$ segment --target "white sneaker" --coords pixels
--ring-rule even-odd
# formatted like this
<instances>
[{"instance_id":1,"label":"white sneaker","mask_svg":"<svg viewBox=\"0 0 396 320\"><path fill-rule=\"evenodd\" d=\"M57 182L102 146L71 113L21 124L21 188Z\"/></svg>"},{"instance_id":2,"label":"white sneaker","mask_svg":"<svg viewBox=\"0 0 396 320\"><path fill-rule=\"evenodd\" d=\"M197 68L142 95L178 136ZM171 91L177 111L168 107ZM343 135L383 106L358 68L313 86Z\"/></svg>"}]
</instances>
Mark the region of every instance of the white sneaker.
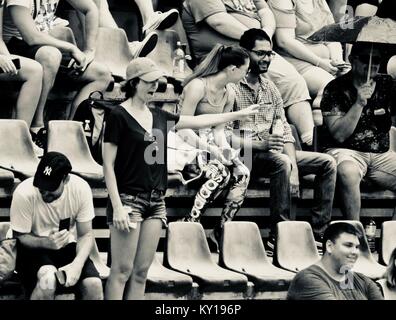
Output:
<instances>
[{"instance_id":1,"label":"white sneaker","mask_svg":"<svg viewBox=\"0 0 396 320\"><path fill-rule=\"evenodd\" d=\"M142 30L144 34L148 33L157 29L159 30L163 30L168 28L174 25L178 19L179 15L178 11L176 9L172 9L168 11L163 13L159 11L155 12L154 13L148 20L146 24L144 25Z\"/></svg>"},{"instance_id":2,"label":"white sneaker","mask_svg":"<svg viewBox=\"0 0 396 320\"><path fill-rule=\"evenodd\" d=\"M147 56L156 46L158 40L158 36L155 32L151 32L141 41L134 41L129 43L129 48L134 58Z\"/></svg>"}]
</instances>

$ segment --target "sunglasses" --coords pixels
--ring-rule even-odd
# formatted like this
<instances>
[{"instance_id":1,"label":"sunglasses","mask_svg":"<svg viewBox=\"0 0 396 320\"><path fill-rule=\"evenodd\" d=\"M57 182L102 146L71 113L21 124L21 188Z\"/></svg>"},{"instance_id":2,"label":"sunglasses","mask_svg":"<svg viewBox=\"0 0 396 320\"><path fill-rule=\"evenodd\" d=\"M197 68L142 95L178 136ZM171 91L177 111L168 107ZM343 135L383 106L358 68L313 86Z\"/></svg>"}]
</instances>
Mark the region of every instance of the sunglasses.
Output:
<instances>
[{"instance_id":1,"label":"sunglasses","mask_svg":"<svg viewBox=\"0 0 396 320\"><path fill-rule=\"evenodd\" d=\"M369 64L370 58L370 56L368 55L360 55L356 57L361 61L361 62L365 64ZM381 58L377 56L372 56L371 61L372 59L372 64L373 64L377 65L381 63Z\"/></svg>"},{"instance_id":2,"label":"sunglasses","mask_svg":"<svg viewBox=\"0 0 396 320\"><path fill-rule=\"evenodd\" d=\"M275 56L275 52L271 50L268 51L264 50L252 50L250 51L256 54L256 55L260 57L264 57L266 56L270 58L273 58Z\"/></svg>"}]
</instances>

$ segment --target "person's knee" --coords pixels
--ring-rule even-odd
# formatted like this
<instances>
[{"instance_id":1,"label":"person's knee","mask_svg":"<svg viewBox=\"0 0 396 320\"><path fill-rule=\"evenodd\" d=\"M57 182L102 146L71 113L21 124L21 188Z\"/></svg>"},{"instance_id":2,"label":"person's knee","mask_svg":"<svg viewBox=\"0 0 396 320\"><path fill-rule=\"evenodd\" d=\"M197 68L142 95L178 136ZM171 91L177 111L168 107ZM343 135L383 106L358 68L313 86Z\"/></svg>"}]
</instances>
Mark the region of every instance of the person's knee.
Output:
<instances>
[{"instance_id":1,"label":"person's knee","mask_svg":"<svg viewBox=\"0 0 396 320\"><path fill-rule=\"evenodd\" d=\"M350 187L355 187L360 185L361 178L359 169L358 165L354 163L351 161L344 161L338 165L337 170L337 181L339 181L343 186Z\"/></svg>"},{"instance_id":2,"label":"person's knee","mask_svg":"<svg viewBox=\"0 0 396 320\"><path fill-rule=\"evenodd\" d=\"M291 172L292 167L292 163L290 159L287 155L281 153L277 153L275 154L274 155L274 167L276 172L282 172L286 175L289 176Z\"/></svg>"},{"instance_id":3,"label":"person's knee","mask_svg":"<svg viewBox=\"0 0 396 320\"><path fill-rule=\"evenodd\" d=\"M42 66L44 70L48 72L48 71L56 74L59 68L61 62L62 56L60 50L54 47L48 46L42 46L37 52L35 58L35 60L39 62Z\"/></svg>"},{"instance_id":4,"label":"person's knee","mask_svg":"<svg viewBox=\"0 0 396 320\"><path fill-rule=\"evenodd\" d=\"M37 275L37 286L35 286L43 292L43 294L48 296L48 298L51 298L55 292L56 288L56 279L55 274L57 270L55 266L51 265L44 265L38 270Z\"/></svg>"},{"instance_id":5,"label":"person's knee","mask_svg":"<svg viewBox=\"0 0 396 320\"><path fill-rule=\"evenodd\" d=\"M104 82L108 84L112 81L111 71L105 65L97 63L95 63L90 66L91 67L89 71L88 80L95 81L99 81Z\"/></svg>"},{"instance_id":6,"label":"person's knee","mask_svg":"<svg viewBox=\"0 0 396 320\"><path fill-rule=\"evenodd\" d=\"M138 266L134 267L133 272L133 277L134 281L139 283L143 283L145 282L147 278L148 272L150 265L140 265L142 266Z\"/></svg>"},{"instance_id":7,"label":"person's knee","mask_svg":"<svg viewBox=\"0 0 396 320\"><path fill-rule=\"evenodd\" d=\"M124 263L126 264L117 265L119 266L112 265L111 269L111 273L115 275L120 282L125 283L128 281L132 273L132 271L133 265L130 263Z\"/></svg>"},{"instance_id":8,"label":"person's knee","mask_svg":"<svg viewBox=\"0 0 396 320\"><path fill-rule=\"evenodd\" d=\"M325 154L320 155L323 157L324 161L323 166L324 172L335 174L337 173L337 163L335 159L332 156Z\"/></svg>"},{"instance_id":9,"label":"person's knee","mask_svg":"<svg viewBox=\"0 0 396 320\"><path fill-rule=\"evenodd\" d=\"M86 300L103 300L103 288L101 279L96 277L90 277L82 280L81 284L81 288L82 298Z\"/></svg>"},{"instance_id":10,"label":"person's knee","mask_svg":"<svg viewBox=\"0 0 396 320\"><path fill-rule=\"evenodd\" d=\"M20 75L23 81L26 81L38 79L42 79L43 75L43 69L42 65L38 62L34 60L30 60L29 62L25 63L22 64L20 72Z\"/></svg>"}]
</instances>

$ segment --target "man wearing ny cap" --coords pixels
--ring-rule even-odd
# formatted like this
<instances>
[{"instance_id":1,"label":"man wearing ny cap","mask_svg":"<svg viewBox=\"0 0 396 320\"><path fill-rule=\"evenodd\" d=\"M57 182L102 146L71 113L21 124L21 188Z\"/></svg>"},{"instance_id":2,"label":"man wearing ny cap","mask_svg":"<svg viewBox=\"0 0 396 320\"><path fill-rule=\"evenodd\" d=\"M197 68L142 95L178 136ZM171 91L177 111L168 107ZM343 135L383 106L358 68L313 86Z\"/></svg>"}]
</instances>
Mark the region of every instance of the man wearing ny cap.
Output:
<instances>
[{"instance_id":1,"label":"man wearing ny cap","mask_svg":"<svg viewBox=\"0 0 396 320\"><path fill-rule=\"evenodd\" d=\"M11 225L14 235L18 240L18 251L16 268L28 295L33 300L39 299L44 300L54 299L58 284L55 273L62 269L66 277L65 287L78 288L82 299L103 299L102 285L98 272L89 256L93 246L92 223L94 212L91 189L85 181L70 173L72 168L70 162L63 154L56 152L49 152L41 159L34 177L25 180L15 189L10 209ZM63 220L70 221L66 229L60 230L60 225Z\"/></svg>"}]
</instances>

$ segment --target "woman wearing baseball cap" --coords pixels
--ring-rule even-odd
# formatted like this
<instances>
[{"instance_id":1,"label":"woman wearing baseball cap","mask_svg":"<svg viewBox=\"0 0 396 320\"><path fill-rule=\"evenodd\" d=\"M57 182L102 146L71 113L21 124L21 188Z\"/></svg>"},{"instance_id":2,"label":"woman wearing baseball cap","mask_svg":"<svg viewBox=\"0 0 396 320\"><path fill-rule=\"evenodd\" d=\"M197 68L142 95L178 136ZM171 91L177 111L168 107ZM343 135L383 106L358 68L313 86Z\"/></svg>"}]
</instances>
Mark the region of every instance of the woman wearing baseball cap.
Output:
<instances>
[{"instance_id":1,"label":"woman wearing baseball cap","mask_svg":"<svg viewBox=\"0 0 396 320\"><path fill-rule=\"evenodd\" d=\"M178 129L187 128L196 129L213 126L238 119L244 119L258 112L256 105L238 112L193 116L181 116L163 111L159 108L149 108L148 103L157 88L159 78L166 76L150 58L135 58L127 67L127 80L123 88L126 94L127 99L111 112L106 122L104 138L103 159L104 173L110 200L108 204L107 213L111 236L111 251L112 265L105 291L105 299L142 299L144 295L147 272L153 260L159 241L162 225L166 225L165 193L167 186L167 133L174 128Z\"/></svg>"}]
</instances>

